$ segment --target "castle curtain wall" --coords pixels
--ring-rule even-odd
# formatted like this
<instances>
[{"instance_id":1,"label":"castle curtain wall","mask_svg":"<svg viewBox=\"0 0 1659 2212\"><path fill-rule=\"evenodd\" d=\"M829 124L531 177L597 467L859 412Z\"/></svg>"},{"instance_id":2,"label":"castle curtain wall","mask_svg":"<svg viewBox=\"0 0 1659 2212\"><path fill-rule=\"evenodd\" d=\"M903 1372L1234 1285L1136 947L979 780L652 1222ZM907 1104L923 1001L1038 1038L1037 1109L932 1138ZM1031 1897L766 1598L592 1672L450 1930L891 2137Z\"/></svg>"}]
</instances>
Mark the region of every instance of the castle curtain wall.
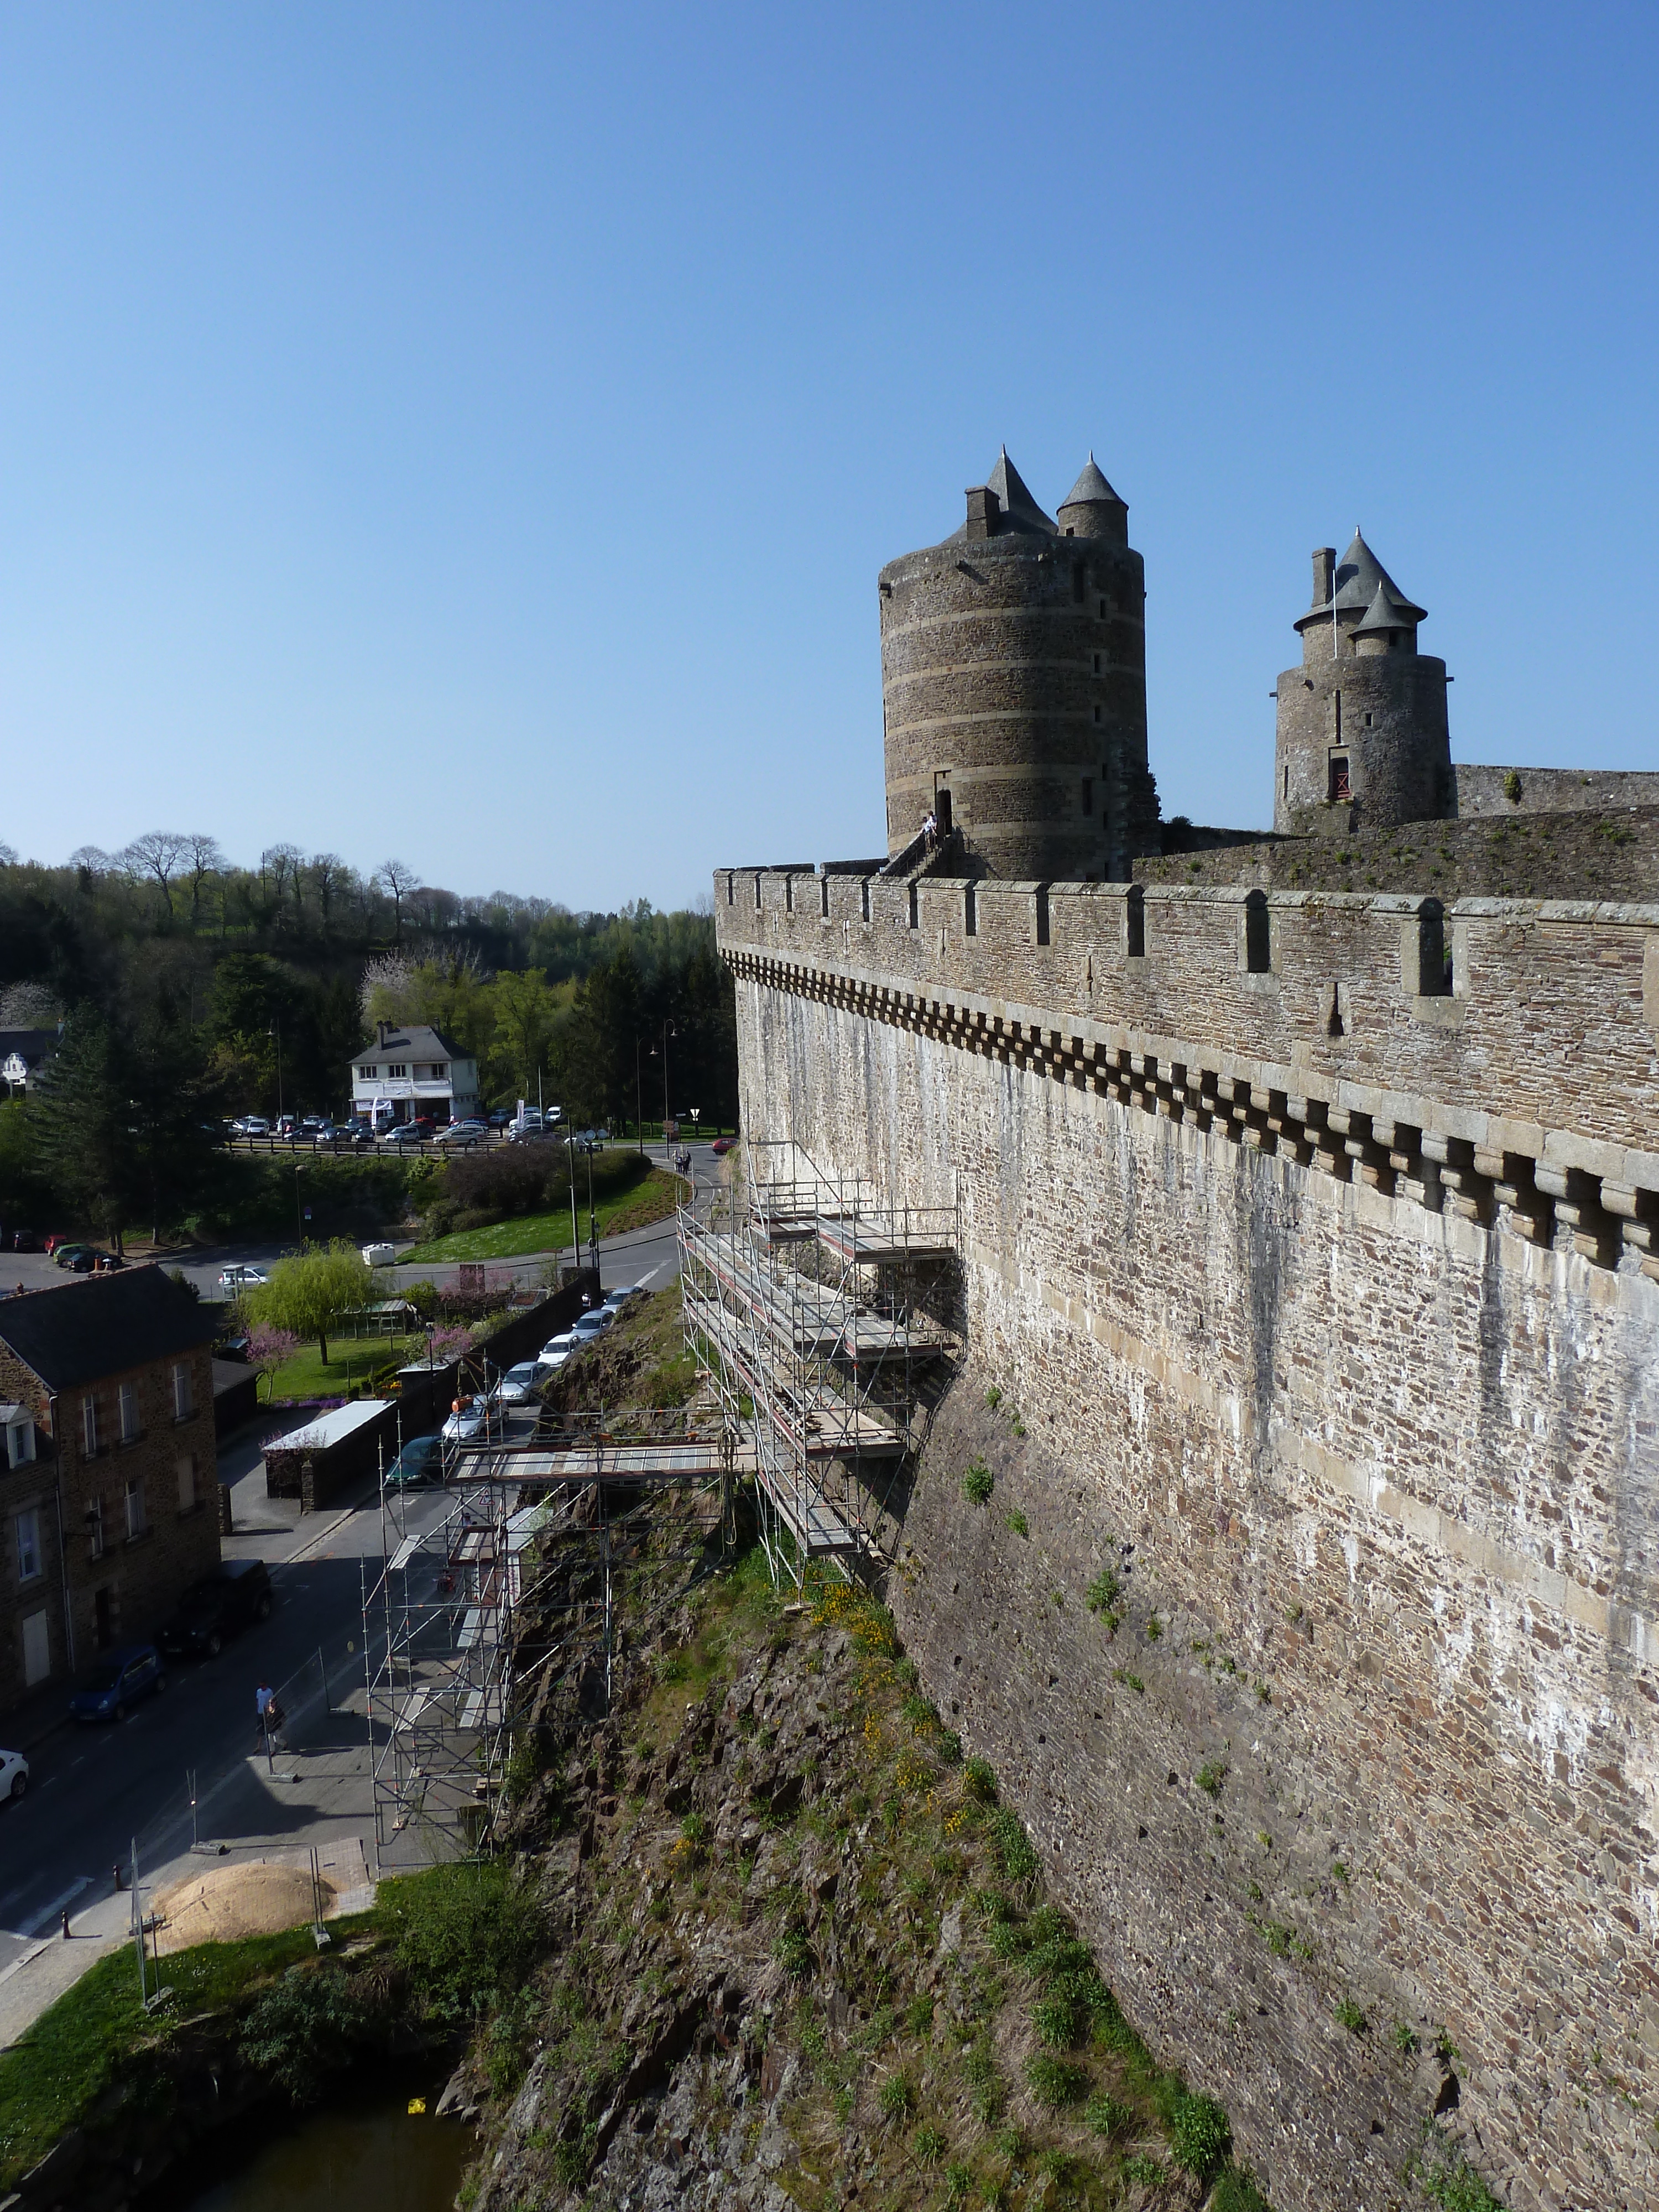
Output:
<instances>
[{"instance_id":1,"label":"castle curtain wall","mask_svg":"<svg viewBox=\"0 0 1659 2212\"><path fill-rule=\"evenodd\" d=\"M1440 2081L1393 2049L1394 2022L1444 2024L1456 2045L1459 2112L1516 2207L1659 2201L1650 2112L1659 2093L1653 1848L1659 1588L1659 1287L1644 1258L1659 1169L1652 1156L1659 912L1471 904L1449 916L1462 988L1437 1006L1414 988L1415 902L1273 902L1268 971L1249 969L1240 899L1171 892L1146 901L1146 959L1132 963L1124 893L981 885L969 937L960 886L920 885L914 928L902 887L831 884L830 910L752 874L716 883L723 948L737 969L745 1125L913 1201L960 1196L965 1364L937 1420L904 1522L892 1600L933 1697L1000 1771L1138 2025L1220 2096L1279 2203L1383 2203ZM1127 1591L1115 1638L1084 1601L1106 1565ZM962 1500L959 1474L980 1454L999 1474L989 1510ZM1333 2016L1345 2001L1367 2015L1363 2036Z\"/></svg>"}]
</instances>

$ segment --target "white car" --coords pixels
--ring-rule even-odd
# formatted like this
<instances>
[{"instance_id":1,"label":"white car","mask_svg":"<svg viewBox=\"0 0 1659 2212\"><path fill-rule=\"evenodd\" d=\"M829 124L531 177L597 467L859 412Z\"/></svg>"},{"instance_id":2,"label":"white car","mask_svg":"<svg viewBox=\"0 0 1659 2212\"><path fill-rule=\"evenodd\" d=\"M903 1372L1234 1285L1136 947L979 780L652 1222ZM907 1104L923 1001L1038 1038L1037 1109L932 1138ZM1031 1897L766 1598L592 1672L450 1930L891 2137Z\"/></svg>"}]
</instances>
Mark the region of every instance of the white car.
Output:
<instances>
[{"instance_id":1,"label":"white car","mask_svg":"<svg viewBox=\"0 0 1659 2212\"><path fill-rule=\"evenodd\" d=\"M0 1799L21 1799L26 1793L28 1784L30 1769L27 1759L20 1753L0 1749Z\"/></svg>"},{"instance_id":2,"label":"white car","mask_svg":"<svg viewBox=\"0 0 1659 2212\"><path fill-rule=\"evenodd\" d=\"M608 1310L619 1316L633 1301L651 1295L643 1285L619 1285L614 1287L605 1295L601 1310Z\"/></svg>"},{"instance_id":3,"label":"white car","mask_svg":"<svg viewBox=\"0 0 1659 2212\"><path fill-rule=\"evenodd\" d=\"M538 1356L537 1366L555 1370L563 1365L574 1350L578 1349L580 1340L573 1331L565 1331L549 1341Z\"/></svg>"},{"instance_id":4,"label":"white car","mask_svg":"<svg viewBox=\"0 0 1659 2212\"><path fill-rule=\"evenodd\" d=\"M452 1413L444 1423L441 1433L446 1440L453 1442L473 1441L484 1433L490 1414L490 1408L485 1398L477 1398L471 1404Z\"/></svg>"},{"instance_id":5,"label":"white car","mask_svg":"<svg viewBox=\"0 0 1659 2212\"><path fill-rule=\"evenodd\" d=\"M266 1274L258 1267L240 1264L230 1266L222 1271L218 1279L220 1287L233 1290L242 1290L263 1286L269 1281Z\"/></svg>"},{"instance_id":6,"label":"white car","mask_svg":"<svg viewBox=\"0 0 1659 2212\"><path fill-rule=\"evenodd\" d=\"M362 1259L371 1267L391 1267L395 1261L395 1249L392 1244L384 1243L371 1243L362 1247Z\"/></svg>"},{"instance_id":7,"label":"white car","mask_svg":"<svg viewBox=\"0 0 1659 2212\"><path fill-rule=\"evenodd\" d=\"M614 1325L616 1312L602 1307L583 1314L574 1325L573 1334L579 1342L590 1340Z\"/></svg>"},{"instance_id":8,"label":"white car","mask_svg":"<svg viewBox=\"0 0 1659 2212\"><path fill-rule=\"evenodd\" d=\"M542 1370L538 1362L526 1362L515 1365L507 1370L489 1394L493 1403L504 1406L520 1405L534 1401L538 1382L542 1379Z\"/></svg>"}]
</instances>

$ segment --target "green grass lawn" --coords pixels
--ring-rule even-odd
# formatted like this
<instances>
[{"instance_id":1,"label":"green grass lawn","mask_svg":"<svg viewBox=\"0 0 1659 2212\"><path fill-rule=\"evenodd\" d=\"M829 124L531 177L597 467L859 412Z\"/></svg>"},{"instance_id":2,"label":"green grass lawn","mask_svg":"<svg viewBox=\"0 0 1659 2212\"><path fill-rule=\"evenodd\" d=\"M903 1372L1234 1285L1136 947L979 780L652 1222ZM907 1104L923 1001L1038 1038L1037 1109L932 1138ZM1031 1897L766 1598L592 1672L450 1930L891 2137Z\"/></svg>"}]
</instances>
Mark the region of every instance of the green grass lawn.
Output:
<instances>
[{"instance_id":1,"label":"green grass lawn","mask_svg":"<svg viewBox=\"0 0 1659 2212\"><path fill-rule=\"evenodd\" d=\"M390 1361L426 1358L426 1339L423 1332L412 1337L360 1339L331 1335L329 1340L331 1359L325 1364L315 1341L306 1345L271 1377L270 1402L346 1395L351 1385L363 1383L374 1370Z\"/></svg>"},{"instance_id":2,"label":"green grass lawn","mask_svg":"<svg viewBox=\"0 0 1659 2212\"><path fill-rule=\"evenodd\" d=\"M568 1205L549 1212L520 1217L484 1228L453 1233L399 1255L399 1265L492 1261L570 1248L570 1212ZM675 1208L682 1187L678 1179L653 1167L644 1180L610 1199L597 1198L593 1211L601 1238L666 1218ZM578 1220L582 1242L587 1238L589 1221L579 1178Z\"/></svg>"}]
</instances>

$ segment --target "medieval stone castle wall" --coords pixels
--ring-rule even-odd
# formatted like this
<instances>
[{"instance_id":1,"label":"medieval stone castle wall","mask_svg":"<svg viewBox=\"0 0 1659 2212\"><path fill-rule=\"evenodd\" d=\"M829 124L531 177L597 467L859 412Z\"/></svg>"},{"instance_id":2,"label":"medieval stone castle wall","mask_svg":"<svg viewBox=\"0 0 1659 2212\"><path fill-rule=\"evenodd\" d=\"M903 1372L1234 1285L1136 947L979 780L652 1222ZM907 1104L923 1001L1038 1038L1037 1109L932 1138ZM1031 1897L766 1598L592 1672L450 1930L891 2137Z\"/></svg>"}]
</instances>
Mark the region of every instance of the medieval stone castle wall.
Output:
<instances>
[{"instance_id":1,"label":"medieval stone castle wall","mask_svg":"<svg viewBox=\"0 0 1659 2212\"><path fill-rule=\"evenodd\" d=\"M737 985L744 1127L903 1203L958 1207L960 1370L937 1410L898 1528L891 1599L932 1695L999 1771L1141 2031L1218 2096L1278 2207L1395 2206L1430 2112L1456 2128L1516 2212L1604 2212L1659 2202L1659 777L1451 766L1443 662L1417 652L1418 608L1364 544L1318 551L1300 665L1279 678L1273 837L1204 830L1162 844L1146 753L1140 576L1121 501L1091 463L1051 522L1003 456L956 538L882 572L890 862L719 872L716 930ZM917 812L951 791L959 836L912 844ZM997 1477L990 1510L965 1500L959 1478L979 1458Z\"/></svg>"},{"instance_id":2,"label":"medieval stone castle wall","mask_svg":"<svg viewBox=\"0 0 1659 2212\"><path fill-rule=\"evenodd\" d=\"M1388 2204L1426 2110L1449 2093L1392 2048L1396 2021L1455 2042L1461 2119L1515 2207L1659 2202L1651 2112L1659 2096L1659 1883L1651 1823L1659 1778L1659 908L1474 900L1449 910L1453 989L1422 968L1421 900L1385 896L1266 900L1267 939L1243 891L920 882L744 872L715 879L720 945L737 975L745 1126L912 1202L960 1200L967 1363L935 1429L902 1532L908 1555L894 1601L930 1687L969 1745L995 1759L1133 2014L1220 2095L1279 2205ZM1133 1593L1110 1638L1083 1600L1104 1566ZM989 1513L963 1501L958 1477L976 1453L1000 1474ZM1019 1413L1021 1437L983 1404L993 1384ZM1337 2024L1343 2002L1364 2011L1369 2033Z\"/></svg>"}]
</instances>

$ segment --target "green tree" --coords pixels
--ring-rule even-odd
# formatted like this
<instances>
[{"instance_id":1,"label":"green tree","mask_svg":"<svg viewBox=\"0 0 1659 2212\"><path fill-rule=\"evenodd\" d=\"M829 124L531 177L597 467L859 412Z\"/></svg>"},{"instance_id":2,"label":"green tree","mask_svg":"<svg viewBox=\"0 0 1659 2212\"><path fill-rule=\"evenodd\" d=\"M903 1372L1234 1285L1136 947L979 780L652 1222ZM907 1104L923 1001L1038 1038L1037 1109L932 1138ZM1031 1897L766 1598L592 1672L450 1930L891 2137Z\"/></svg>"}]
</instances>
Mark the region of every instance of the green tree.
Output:
<instances>
[{"instance_id":1,"label":"green tree","mask_svg":"<svg viewBox=\"0 0 1659 2212\"><path fill-rule=\"evenodd\" d=\"M134 1200L137 1170L134 1115L124 1074L119 1044L111 1026L94 1008L82 1006L70 1013L57 1055L44 1070L29 1106L36 1133L36 1153L56 1195L78 1221L88 1222L120 1248L122 1225Z\"/></svg>"},{"instance_id":2,"label":"green tree","mask_svg":"<svg viewBox=\"0 0 1659 2212\"><path fill-rule=\"evenodd\" d=\"M558 1006L542 969L532 967L518 975L509 971L497 975L493 994L495 1018L495 1066L499 1077L527 1098L535 1095L538 1071L548 1068L556 1029Z\"/></svg>"},{"instance_id":3,"label":"green tree","mask_svg":"<svg viewBox=\"0 0 1659 2212\"><path fill-rule=\"evenodd\" d=\"M253 1323L319 1341L322 1364L328 1364L327 1332L343 1314L360 1310L370 1302L373 1291L372 1271L349 1240L337 1239L276 1261L266 1285L248 1293L244 1304Z\"/></svg>"}]
</instances>

